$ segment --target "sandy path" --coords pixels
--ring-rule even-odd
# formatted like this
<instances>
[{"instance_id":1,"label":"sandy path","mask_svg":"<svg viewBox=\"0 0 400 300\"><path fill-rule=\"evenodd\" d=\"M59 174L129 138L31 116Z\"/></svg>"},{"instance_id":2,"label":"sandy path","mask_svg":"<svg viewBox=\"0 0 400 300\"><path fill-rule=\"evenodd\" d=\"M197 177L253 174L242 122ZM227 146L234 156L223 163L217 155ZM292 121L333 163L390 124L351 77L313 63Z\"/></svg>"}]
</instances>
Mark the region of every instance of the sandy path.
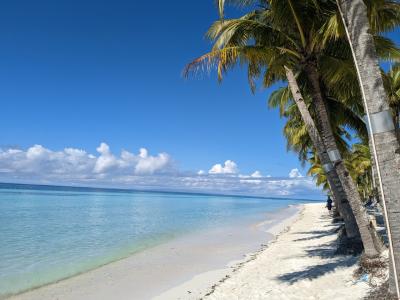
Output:
<instances>
[{"instance_id":1,"label":"sandy path","mask_svg":"<svg viewBox=\"0 0 400 300\"><path fill-rule=\"evenodd\" d=\"M368 285L363 282L357 282L351 277L355 268L356 258L348 256L333 256L333 249L336 235L333 231L337 228L331 221L322 204L307 204L298 220L290 227L289 231L282 234L267 248L256 255L255 259L248 262L238 269L227 279L216 287L213 293L205 299L227 299L231 300L238 299L266 299L270 300L277 299L281 300L290 299L342 299L361 299L368 291Z\"/></svg>"}]
</instances>

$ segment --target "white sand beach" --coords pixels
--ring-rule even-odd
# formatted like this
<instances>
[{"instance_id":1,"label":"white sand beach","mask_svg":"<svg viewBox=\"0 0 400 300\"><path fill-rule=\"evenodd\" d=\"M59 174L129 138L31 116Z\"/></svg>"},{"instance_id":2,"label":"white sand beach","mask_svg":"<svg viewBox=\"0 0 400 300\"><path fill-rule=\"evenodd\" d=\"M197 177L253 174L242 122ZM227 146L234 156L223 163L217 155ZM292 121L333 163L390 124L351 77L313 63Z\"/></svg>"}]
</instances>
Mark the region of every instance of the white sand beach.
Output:
<instances>
[{"instance_id":1,"label":"white sand beach","mask_svg":"<svg viewBox=\"0 0 400 300\"><path fill-rule=\"evenodd\" d=\"M137 253L125 258L81 274L16 295L12 299L46 300L55 299L69 300L76 299L150 299L183 283L201 273L202 280L196 283L193 289L200 292L192 294L197 296L205 294L213 284L225 276L231 270L227 263L242 260L245 254L257 251L265 243L274 238L271 232L284 225L290 223L300 210L300 206L291 206L277 211L272 211L248 220L239 220L226 227L209 228L188 234ZM183 295L189 294L184 290Z\"/></svg>"},{"instance_id":2,"label":"white sand beach","mask_svg":"<svg viewBox=\"0 0 400 300\"><path fill-rule=\"evenodd\" d=\"M305 204L300 214L292 214L282 222L277 222L268 228L269 234L263 233L266 240L273 234L278 234L277 238L257 252L247 255L244 259L232 261L235 256L230 252L215 246L217 235L207 241L208 247L200 249L188 256L181 252L198 248L200 244L193 243L190 249L181 244L182 249L171 249L169 243L142 254L130 257L78 276L15 296L11 299L39 299L43 300L56 299L182 299L351 299L361 299L368 291L368 285L363 282L358 282L351 276L356 267L357 257L345 256L333 256L337 225L331 224L331 219L325 209L323 204ZM222 268L220 260L213 261L205 260L192 260L203 256L206 251L214 251L216 257L224 257L232 262ZM238 235L232 234L233 239L224 241L223 245L232 248ZM244 251L244 247L239 247L235 252ZM146 271L150 265L152 272Z\"/></svg>"},{"instance_id":3,"label":"white sand beach","mask_svg":"<svg viewBox=\"0 0 400 300\"><path fill-rule=\"evenodd\" d=\"M247 262L241 263L232 269L230 273L207 292L203 298L212 300L257 299L279 300L290 299L296 300L303 299L311 300L312 299L326 300L339 299L361 299L368 294L369 288L368 284L353 278L353 273L356 268L357 257L347 256L333 256L336 238L335 230L338 226L333 224L323 204L306 204L300 215L286 231L282 233L264 249L251 256ZM200 299L183 293L193 288L201 282L201 275L183 285L161 295L156 299Z\"/></svg>"},{"instance_id":4,"label":"white sand beach","mask_svg":"<svg viewBox=\"0 0 400 300\"><path fill-rule=\"evenodd\" d=\"M300 217L290 228L287 232L282 234L267 248L255 256L254 260L250 261L235 271L233 275L215 288L215 290L205 299L322 299L362 299L367 293L369 289L365 282L357 282L352 276L356 266L357 258L349 256L333 256L336 235L334 231L338 226L331 223L331 219L322 204L307 204Z\"/></svg>"}]
</instances>

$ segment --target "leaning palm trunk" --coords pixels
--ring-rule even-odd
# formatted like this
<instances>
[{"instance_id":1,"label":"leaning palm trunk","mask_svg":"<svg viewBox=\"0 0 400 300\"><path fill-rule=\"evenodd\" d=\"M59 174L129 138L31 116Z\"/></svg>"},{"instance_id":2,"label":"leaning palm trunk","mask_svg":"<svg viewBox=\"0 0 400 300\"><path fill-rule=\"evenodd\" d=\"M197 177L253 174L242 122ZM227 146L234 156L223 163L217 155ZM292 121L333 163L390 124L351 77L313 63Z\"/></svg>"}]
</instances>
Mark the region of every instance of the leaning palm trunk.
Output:
<instances>
[{"instance_id":1,"label":"leaning palm trunk","mask_svg":"<svg viewBox=\"0 0 400 300\"><path fill-rule=\"evenodd\" d=\"M396 136L399 144L400 146L400 112L398 111L396 111L394 116L393 119L395 126L395 130Z\"/></svg>"},{"instance_id":2,"label":"leaning palm trunk","mask_svg":"<svg viewBox=\"0 0 400 300\"><path fill-rule=\"evenodd\" d=\"M316 118L326 150L333 163L349 203L356 219L358 225L366 256L371 257L377 257L381 251L382 246L374 228L371 225L357 188L347 169L344 164L337 147L336 141L333 134L325 102L322 93L319 80L319 75L315 64L311 61L305 64L305 68L306 74L310 83L311 90L311 94L316 111Z\"/></svg>"},{"instance_id":3,"label":"leaning palm trunk","mask_svg":"<svg viewBox=\"0 0 400 300\"><path fill-rule=\"evenodd\" d=\"M378 184L380 188L383 205L388 210L385 209L386 226L388 234L391 259L391 267L396 271L390 275L390 289L392 294L396 294L399 298L400 272L400 170L400 150L395 131L395 127L390 116L389 106L380 71L379 64L372 35L370 34L367 13L367 8L362 0L355 0L347 1L339 0L338 5L350 44L358 75L361 90L364 102L364 107L369 121L370 137L373 146L372 150L377 168L378 177L380 177Z\"/></svg>"},{"instance_id":4,"label":"leaning palm trunk","mask_svg":"<svg viewBox=\"0 0 400 300\"><path fill-rule=\"evenodd\" d=\"M397 141L400 146L400 115L400 111L396 110L394 111L392 111L394 127L395 127L395 133L397 140Z\"/></svg>"},{"instance_id":5,"label":"leaning palm trunk","mask_svg":"<svg viewBox=\"0 0 400 300\"><path fill-rule=\"evenodd\" d=\"M357 223L348 201L346 201L346 197L345 195L336 171L332 164L322 140L308 109L307 105L306 105L302 96L295 77L291 69L285 67L286 75L292 95L297 107L299 110L303 121L314 146L316 148L317 154L324 168L327 179L332 192L336 207L344 220L347 237L350 240L354 243L360 243L360 235Z\"/></svg>"},{"instance_id":6,"label":"leaning palm trunk","mask_svg":"<svg viewBox=\"0 0 400 300\"><path fill-rule=\"evenodd\" d=\"M371 158L371 175L372 179L373 195L377 203L382 207L382 204L380 200L379 193L377 186L377 182L379 182L379 179L377 175L376 164L374 155L372 155ZM368 142L369 148L369 149L373 149L372 143L370 138Z\"/></svg>"},{"instance_id":7,"label":"leaning palm trunk","mask_svg":"<svg viewBox=\"0 0 400 300\"><path fill-rule=\"evenodd\" d=\"M327 179L328 185L331 192L330 196L332 199L334 204L333 213L332 215L334 219L335 218L342 216L342 214L340 212L339 206L340 204L336 198L334 193L333 192L333 188L331 186L329 179ZM345 221L345 227L348 227L347 223ZM357 226L357 230L358 232L358 228ZM329 177L327 176L326 176L327 178ZM354 220L354 215L353 218Z\"/></svg>"}]
</instances>

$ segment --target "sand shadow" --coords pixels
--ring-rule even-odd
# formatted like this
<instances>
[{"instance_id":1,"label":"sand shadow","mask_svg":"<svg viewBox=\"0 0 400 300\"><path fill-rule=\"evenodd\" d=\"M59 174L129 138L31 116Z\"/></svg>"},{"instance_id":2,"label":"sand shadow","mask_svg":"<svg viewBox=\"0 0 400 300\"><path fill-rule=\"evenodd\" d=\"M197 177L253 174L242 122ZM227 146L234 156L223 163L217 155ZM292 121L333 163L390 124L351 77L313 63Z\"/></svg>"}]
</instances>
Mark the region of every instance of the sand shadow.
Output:
<instances>
[{"instance_id":1,"label":"sand shadow","mask_svg":"<svg viewBox=\"0 0 400 300\"><path fill-rule=\"evenodd\" d=\"M288 273L277 277L277 279L288 283L293 284L300 280L307 279L312 280L324 275L330 272L333 272L336 268L341 267L349 267L357 263L357 257L349 256L343 256L338 261L325 263L326 264L320 264L308 267L302 270Z\"/></svg>"},{"instance_id":2,"label":"sand shadow","mask_svg":"<svg viewBox=\"0 0 400 300\"><path fill-rule=\"evenodd\" d=\"M335 229L327 230L322 230L324 231L319 230L304 232L296 232L296 234L299 234L304 235L306 234L311 236L309 236L300 238L293 240L296 241L304 241L317 239L334 234L338 231L337 230L336 228Z\"/></svg>"},{"instance_id":3,"label":"sand shadow","mask_svg":"<svg viewBox=\"0 0 400 300\"><path fill-rule=\"evenodd\" d=\"M304 255L308 257L313 256L327 259L330 258L339 256L336 253L337 248L337 244L336 241L328 244L323 244L317 247L313 247L308 249L305 249L306 255Z\"/></svg>"},{"instance_id":4,"label":"sand shadow","mask_svg":"<svg viewBox=\"0 0 400 300\"><path fill-rule=\"evenodd\" d=\"M348 267L357 263L358 257L352 256L339 255L336 253L337 247L337 241L335 238L332 242L326 243L322 243L316 246L310 247L306 247L304 250L304 257L317 257L326 259L326 263L310 266L300 270L284 274L276 278L276 279L292 284L298 281L305 279L311 280L317 278L335 270L336 268L343 267ZM310 235L296 240L297 241L316 240L323 237L336 234L337 230L335 229L329 229L325 230L313 230L295 233L297 234Z\"/></svg>"}]
</instances>

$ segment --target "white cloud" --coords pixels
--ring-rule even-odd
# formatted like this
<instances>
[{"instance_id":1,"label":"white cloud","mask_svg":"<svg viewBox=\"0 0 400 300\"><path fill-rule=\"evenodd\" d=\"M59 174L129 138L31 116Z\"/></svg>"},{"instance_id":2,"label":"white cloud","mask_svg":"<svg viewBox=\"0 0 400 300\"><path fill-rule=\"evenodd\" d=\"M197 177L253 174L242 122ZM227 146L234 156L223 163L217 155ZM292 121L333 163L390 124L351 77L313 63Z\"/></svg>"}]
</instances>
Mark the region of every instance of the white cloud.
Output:
<instances>
[{"instance_id":1,"label":"white cloud","mask_svg":"<svg viewBox=\"0 0 400 300\"><path fill-rule=\"evenodd\" d=\"M237 165L234 161L228 160L224 163L223 167L221 164L216 164L207 172L210 174L236 174L238 171Z\"/></svg>"},{"instance_id":2,"label":"white cloud","mask_svg":"<svg viewBox=\"0 0 400 300\"><path fill-rule=\"evenodd\" d=\"M110 151L110 150L109 146L105 143L101 143L99 147L96 149L99 154L100 152L100 156L97 158L96 163L94 167L94 172L97 173L103 173L113 168L118 166L118 160Z\"/></svg>"},{"instance_id":3,"label":"white cloud","mask_svg":"<svg viewBox=\"0 0 400 300\"><path fill-rule=\"evenodd\" d=\"M230 174L217 176L213 174L205 174L201 176L190 176L186 175L181 177L170 178L168 183L164 183L170 187L177 187L182 190L203 192L248 195L277 197L320 198L322 197L321 191L315 185L311 177L291 178L257 177Z\"/></svg>"},{"instance_id":4,"label":"white cloud","mask_svg":"<svg viewBox=\"0 0 400 300\"><path fill-rule=\"evenodd\" d=\"M256 170L255 172L250 175L250 177L257 178L263 177L262 176L262 175L260 171Z\"/></svg>"},{"instance_id":5,"label":"white cloud","mask_svg":"<svg viewBox=\"0 0 400 300\"><path fill-rule=\"evenodd\" d=\"M115 156L106 143L101 143L97 149L98 156L92 155L81 149L67 148L61 151L53 151L36 144L25 151L14 149L0 150L0 172L5 173L12 173L18 177L25 177L30 178L35 175L41 178L52 179L63 179L67 178L82 179L84 178L91 179L112 177L118 175L153 174L158 172L162 172L169 168L171 164L171 160L168 154L162 152L156 156L149 155L147 150L142 148L137 155L124 150L119 157Z\"/></svg>"},{"instance_id":6,"label":"white cloud","mask_svg":"<svg viewBox=\"0 0 400 300\"><path fill-rule=\"evenodd\" d=\"M295 168L291 170L289 174L289 178L299 178L303 177L299 170L296 168Z\"/></svg>"},{"instance_id":7,"label":"white cloud","mask_svg":"<svg viewBox=\"0 0 400 300\"><path fill-rule=\"evenodd\" d=\"M208 173L202 170L196 173L177 171L172 162L172 158L166 153L151 155L147 149L141 148L136 154L125 150L121 151L120 155L114 154L106 143L101 143L97 149L97 154L92 154L82 149L68 148L58 151L51 150L39 145L35 145L25 150L15 149L0 149L0 181L53 184L134 188L149 190L161 190L234 194L244 195L305 197L320 198L322 194L310 177L302 177L297 169L291 170L289 178L277 178L262 175L260 171L256 171L249 175L238 175L238 165L229 159L223 165L219 164L213 166Z\"/></svg>"},{"instance_id":8,"label":"white cloud","mask_svg":"<svg viewBox=\"0 0 400 300\"><path fill-rule=\"evenodd\" d=\"M163 169L168 166L170 162L170 158L168 154L164 153L161 153L156 156L148 156L147 151L146 149L142 148L139 155L140 159L139 158L138 162L135 167L135 173L138 174L151 174L155 173L155 172Z\"/></svg>"}]
</instances>

